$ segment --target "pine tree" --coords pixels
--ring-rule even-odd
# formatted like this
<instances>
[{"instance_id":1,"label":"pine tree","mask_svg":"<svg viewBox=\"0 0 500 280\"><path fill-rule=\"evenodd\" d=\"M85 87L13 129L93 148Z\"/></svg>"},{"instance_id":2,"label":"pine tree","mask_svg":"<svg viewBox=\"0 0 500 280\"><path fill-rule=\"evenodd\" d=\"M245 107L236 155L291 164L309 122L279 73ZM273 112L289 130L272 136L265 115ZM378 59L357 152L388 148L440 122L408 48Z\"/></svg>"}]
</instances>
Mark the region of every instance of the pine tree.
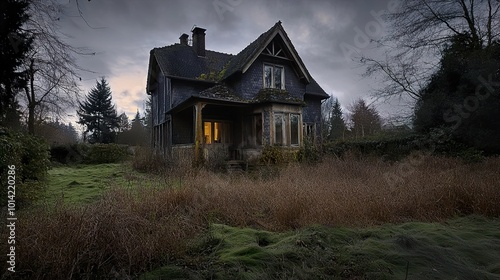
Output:
<instances>
[{"instance_id":1,"label":"pine tree","mask_svg":"<svg viewBox=\"0 0 500 280\"><path fill-rule=\"evenodd\" d=\"M31 49L32 39L26 32L22 31L22 26L29 18L27 11L30 1L24 0L4 0L0 2L0 97L0 125L10 125L9 120L14 119L18 116L17 103L15 99L16 93L23 88L26 82L25 75L17 70L25 58L27 52Z\"/></svg>"},{"instance_id":2,"label":"pine tree","mask_svg":"<svg viewBox=\"0 0 500 280\"><path fill-rule=\"evenodd\" d=\"M127 131L129 130L131 126L129 121L128 117L124 111L123 113L118 116L119 120L119 125L118 132L122 132Z\"/></svg>"},{"instance_id":3,"label":"pine tree","mask_svg":"<svg viewBox=\"0 0 500 280\"><path fill-rule=\"evenodd\" d=\"M146 103L144 115L144 122L145 134L146 132L145 138L147 143L152 144L152 136L153 126L152 107L152 97L153 96L149 95L146 101Z\"/></svg>"},{"instance_id":4,"label":"pine tree","mask_svg":"<svg viewBox=\"0 0 500 280\"><path fill-rule=\"evenodd\" d=\"M143 121L144 119L140 117L140 114L138 109L137 112L133 120L132 121L131 130L139 128L142 129L144 128Z\"/></svg>"},{"instance_id":5,"label":"pine tree","mask_svg":"<svg viewBox=\"0 0 500 280\"><path fill-rule=\"evenodd\" d=\"M342 138L343 138L346 128L346 127L341 106L337 98L336 97L333 103L329 121L330 125L329 128L330 128L328 136L328 140L333 141L331 140L336 140Z\"/></svg>"},{"instance_id":6,"label":"pine tree","mask_svg":"<svg viewBox=\"0 0 500 280\"><path fill-rule=\"evenodd\" d=\"M369 107L363 99L359 99L351 105L350 111L351 111L352 130L356 138L363 137L374 134L380 130L382 121L380 116L374 107Z\"/></svg>"},{"instance_id":7,"label":"pine tree","mask_svg":"<svg viewBox=\"0 0 500 280\"><path fill-rule=\"evenodd\" d=\"M87 133L91 133L87 139L90 143L109 143L114 142L116 131L119 127L119 119L115 107L112 103L112 99L111 90L104 76L89 93L83 103L79 103L79 109L78 111L79 119L78 123L83 125L87 128L84 133L84 139Z\"/></svg>"}]
</instances>

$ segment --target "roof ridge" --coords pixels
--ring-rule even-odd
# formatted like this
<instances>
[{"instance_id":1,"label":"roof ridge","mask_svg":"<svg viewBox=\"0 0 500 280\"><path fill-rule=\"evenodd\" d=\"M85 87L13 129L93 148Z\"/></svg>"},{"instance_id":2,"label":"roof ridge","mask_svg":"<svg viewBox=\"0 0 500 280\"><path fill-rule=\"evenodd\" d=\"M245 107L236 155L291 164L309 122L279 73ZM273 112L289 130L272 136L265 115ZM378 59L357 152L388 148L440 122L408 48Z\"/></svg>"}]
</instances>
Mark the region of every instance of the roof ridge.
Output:
<instances>
[{"instance_id":1,"label":"roof ridge","mask_svg":"<svg viewBox=\"0 0 500 280\"><path fill-rule=\"evenodd\" d=\"M236 56L234 54L217 51L211 50L206 50L207 52L211 52L221 54L232 56Z\"/></svg>"}]
</instances>

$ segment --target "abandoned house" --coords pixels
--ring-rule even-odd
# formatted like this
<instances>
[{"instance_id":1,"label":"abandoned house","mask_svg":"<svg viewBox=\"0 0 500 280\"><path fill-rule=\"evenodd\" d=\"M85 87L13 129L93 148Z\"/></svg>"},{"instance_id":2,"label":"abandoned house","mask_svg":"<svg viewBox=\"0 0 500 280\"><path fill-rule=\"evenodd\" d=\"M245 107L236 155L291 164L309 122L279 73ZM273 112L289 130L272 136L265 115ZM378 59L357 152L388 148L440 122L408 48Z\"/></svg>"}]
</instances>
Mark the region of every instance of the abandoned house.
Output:
<instances>
[{"instance_id":1,"label":"abandoned house","mask_svg":"<svg viewBox=\"0 0 500 280\"><path fill-rule=\"evenodd\" d=\"M169 156L196 159L203 157L208 160L212 155L223 155L229 160L248 160L259 155L265 145L278 145L290 150L299 149L307 136L314 143L320 135L321 109L321 101L329 97L311 76L284 29L280 21L235 55L205 49L206 30L199 27L193 28L191 40L187 34L180 35L180 42L172 45L151 50L147 80L147 93L152 96L153 136L153 145Z\"/></svg>"}]
</instances>

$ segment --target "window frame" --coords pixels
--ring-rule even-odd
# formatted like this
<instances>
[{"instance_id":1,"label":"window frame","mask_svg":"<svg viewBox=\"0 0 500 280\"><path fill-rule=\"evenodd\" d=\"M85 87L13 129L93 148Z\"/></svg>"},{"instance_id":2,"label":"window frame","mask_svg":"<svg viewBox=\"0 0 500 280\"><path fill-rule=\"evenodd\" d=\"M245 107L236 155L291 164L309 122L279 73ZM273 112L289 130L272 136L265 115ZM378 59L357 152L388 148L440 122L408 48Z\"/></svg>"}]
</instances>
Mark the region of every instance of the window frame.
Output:
<instances>
[{"instance_id":1,"label":"window frame","mask_svg":"<svg viewBox=\"0 0 500 280\"><path fill-rule=\"evenodd\" d=\"M292 112L273 112L273 124L274 130L273 137L273 144L276 145L288 147L298 147L302 144L301 137L301 114ZM297 117L296 131L297 135L296 142L295 144L292 138L292 115ZM278 129L277 128L277 116L280 115L282 119L281 136L281 143L277 142Z\"/></svg>"},{"instance_id":2,"label":"window frame","mask_svg":"<svg viewBox=\"0 0 500 280\"><path fill-rule=\"evenodd\" d=\"M268 63L263 63L263 88L268 89L268 88L275 89L285 90L285 68L283 65ZM277 68L281 68L281 87L276 89L275 72ZM271 87L267 87L266 82L266 67L271 67Z\"/></svg>"},{"instance_id":3,"label":"window frame","mask_svg":"<svg viewBox=\"0 0 500 280\"><path fill-rule=\"evenodd\" d=\"M290 146L300 146L301 143L300 138L300 132L301 134L300 127L300 114L292 113L290 113L289 116L289 120L290 142ZM292 117L296 117L297 119L296 128L296 139L293 139L292 127ZM296 140L296 143L294 143L294 140Z\"/></svg>"},{"instance_id":4,"label":"window frame","mask_svg":"<svg viewBox=\"0 0 500 280\"><path fill-rule=\"evenodd\" d=\"M204 121L203 119L203 143L208 145L217 144L232 144L233 139L232 130L232 122L224 120L205 119ZM220 125L220 133L219 138L220 136L220 142L216 142L215 139L215 131L216 123ZM206 123L210 123L210 142L206 142Z\"/></svg>"}]
</instances>

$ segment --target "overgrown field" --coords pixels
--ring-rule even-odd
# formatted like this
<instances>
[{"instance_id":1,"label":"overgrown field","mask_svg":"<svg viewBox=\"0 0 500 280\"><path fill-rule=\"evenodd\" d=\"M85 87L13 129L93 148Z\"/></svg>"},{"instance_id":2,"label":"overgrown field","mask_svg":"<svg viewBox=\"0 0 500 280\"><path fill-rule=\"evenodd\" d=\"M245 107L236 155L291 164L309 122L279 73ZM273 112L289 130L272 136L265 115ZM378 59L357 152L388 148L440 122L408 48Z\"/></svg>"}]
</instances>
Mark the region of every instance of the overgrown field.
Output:
<instances>
[{"instance_id":1,"label":"overgrown field","mask_svg":"<svg viewBox=\"0 0 500 280\"><path fill-rule=\"evenodd\" d=\"M106 180L111 185L100 198L84 199L85 203L62 203L19 212L17 277L57 279L78 278L124 278L152 271L157 275L164 274L164 279L181 278L298 278L388 278L403 279L408 272L410 279L445 276L454 271L459 278L470 279L498 278L500 273L500 202L500 158L488 158L479 163L467 164L455 159L416 155L401 162L391 163L375 159L331 158L314 165L292 165L285 167L264 167L249 174L218 174L203 170L169 170L158 180L148 176L136 175L125 167L105 176L129 178ZM70 170L56 169L51 174L64 186L75 185L65 191L74 193L89 182ZM67 173L77 184L62 178ZM435 263L431 271L427 268Z\"/></svg>"}]
</instances>

